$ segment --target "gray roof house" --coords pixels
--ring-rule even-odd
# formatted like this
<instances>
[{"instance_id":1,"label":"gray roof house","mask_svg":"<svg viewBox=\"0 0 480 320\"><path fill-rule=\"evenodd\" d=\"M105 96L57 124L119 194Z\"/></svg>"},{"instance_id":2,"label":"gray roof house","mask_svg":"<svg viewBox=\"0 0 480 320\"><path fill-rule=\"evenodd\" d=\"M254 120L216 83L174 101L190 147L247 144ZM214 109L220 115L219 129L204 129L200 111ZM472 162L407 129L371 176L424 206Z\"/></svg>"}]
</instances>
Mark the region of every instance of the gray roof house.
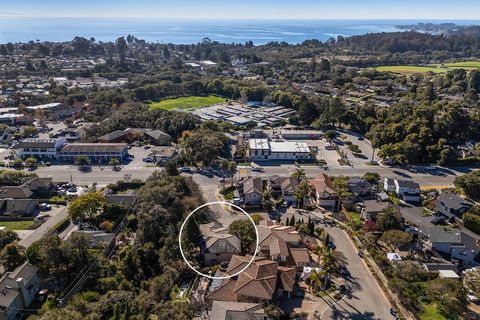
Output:
<instances>
[{"instance_id":1,"label":"gray roof house","mask_svg":"<svg viewBox=\"0 0 480 320\"><path fill-rule=\"evenodd\" d=\"M159 146L167 145L172 141L172 137L168 134L160 130L150 130L145 132L145 137L153 144Z\"/></svg>"},{"instance_id":2,"label":"gray roof house","mask_svg":"<svg viewBox=\"0 0 480 320\"><path fill-rule=\"evenodd\" d=\"M39 288L37 273L38 268L27 262L26 262L11 272L7 272L4 276L0 278L0 319L17 319L18 314L20 309L28 308L33 301Z\"/></svg>"},{"instance_id":3,"label":"gray roof house","mask_svg":"<svg viewBox=\"0 0 480 320\"><path fill-rule=\"evenodd\" d=\"M216 300L212 302L212 307L209 318L211 320L267 320L272 319L266 315L261 303L248 303L228 301L219 301Z\"/></svg>"},{"instance_id":4,"label":"gray roof house","mask_svg":"<svg viewBox=\"0 0 480 320\"><path fill-rule=\"evenodd\" d=\"M207 266L230 261L233 255L241 253L241 240L236 236L228 233L228 228L217 222L212 222L207 224L200 224L200 230L202 235L202 239L200 243L202 256L204 260L204 264Z\"/></svg>"},{"instance_id":5,"label":"gray roof house","mask_svg":"<svg viewBox=\"0 0 480 320\"><path fill-rule=\"evenodd\" d=\"M452 220L456 217L461 217L462 214L471 208L475 204L453 193L447 192L441 194L437 199L437 214L441 214L445 216L450 220Z\"/></svg>"}]
</instances>

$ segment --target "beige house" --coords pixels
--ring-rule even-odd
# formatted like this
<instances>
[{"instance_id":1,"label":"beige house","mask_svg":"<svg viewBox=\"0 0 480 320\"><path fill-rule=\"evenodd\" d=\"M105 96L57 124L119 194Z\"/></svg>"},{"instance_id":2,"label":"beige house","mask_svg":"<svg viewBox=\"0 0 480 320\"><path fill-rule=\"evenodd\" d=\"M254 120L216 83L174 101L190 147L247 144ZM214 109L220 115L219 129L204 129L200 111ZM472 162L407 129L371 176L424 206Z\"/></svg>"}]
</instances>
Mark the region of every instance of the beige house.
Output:
<instances>
[{"instance_id":1,"label":"beige house","mask_svg":"<svg viewBox=\"0 0 480 320\"><path fill-rule=\"evenodd\" d=\"M217 222L210 222L212 223L200 225L200 229L203 239L202 238L201 248L204 264L204 265L208 266L230 261L231 257L235 254L241 254L241 242L239 238L228 233L228 228L223 226Z\"/></svg>"},{"instance_id":2,"label":"beige house","mask_svg":"<svg viewBox=\"0 0 480 320\"><path fill-rule=\"evenodd\" d=\"M325 208L332 209L332 211L335 207L337 197L334 183L332 179L327 175L323 173L319 173L315 179L310 179L309 183L313 190L313 194L318 205Z\"/></svg>"}]
</instances>

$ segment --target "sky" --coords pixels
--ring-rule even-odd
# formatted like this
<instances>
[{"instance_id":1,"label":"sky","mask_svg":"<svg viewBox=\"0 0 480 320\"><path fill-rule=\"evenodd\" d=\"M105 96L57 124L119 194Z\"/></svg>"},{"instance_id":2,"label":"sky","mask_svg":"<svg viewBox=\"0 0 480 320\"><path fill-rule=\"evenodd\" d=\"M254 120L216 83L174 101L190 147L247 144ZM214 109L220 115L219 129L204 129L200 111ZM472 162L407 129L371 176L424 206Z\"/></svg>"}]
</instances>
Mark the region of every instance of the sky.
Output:
<instances>
[{"instance_id":1,"label":"sky","mask_svg":"<svg viewBox=\"0 0 480 320\"><path fill-rule=\"evenodd\" d=\"M480 0L308 0L138 0L0 0L0 17L107 17L111 18L132 17L160 18L165 19L301 19L434 19L440 20L480 19Z\"/></svg>"}]
</instances>

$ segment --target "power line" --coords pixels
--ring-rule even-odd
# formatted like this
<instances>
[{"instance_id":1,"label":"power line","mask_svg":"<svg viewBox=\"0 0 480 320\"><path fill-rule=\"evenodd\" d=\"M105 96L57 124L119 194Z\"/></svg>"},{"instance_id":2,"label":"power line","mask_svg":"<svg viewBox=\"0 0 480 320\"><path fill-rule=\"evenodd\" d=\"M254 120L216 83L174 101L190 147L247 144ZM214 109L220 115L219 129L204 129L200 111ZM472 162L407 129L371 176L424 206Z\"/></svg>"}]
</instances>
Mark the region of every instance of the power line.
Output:
<instances>
[{"instance_id":1,"label":"power line","mask_svg":"<svg viewBox=\"0 0 480 320\"><path fill-rule=\"evenodd\" d=\"M84 269L88 267L86 265L82 270L67 288L63 291L61 296L57 300L60 307L65 306L72 297L81 290L87 279L88 274L94 265L98 262L98 258L95 256L91 264L89 265L87 270ZM104 249L102 253L105 258L110 258L114 251L116 238L121 231L129 224L128 217L133 209L135 202L134 201L126 213L121 221L117 226L114 231L114 237L110 242Z\"/></svg>"}]
</instances>

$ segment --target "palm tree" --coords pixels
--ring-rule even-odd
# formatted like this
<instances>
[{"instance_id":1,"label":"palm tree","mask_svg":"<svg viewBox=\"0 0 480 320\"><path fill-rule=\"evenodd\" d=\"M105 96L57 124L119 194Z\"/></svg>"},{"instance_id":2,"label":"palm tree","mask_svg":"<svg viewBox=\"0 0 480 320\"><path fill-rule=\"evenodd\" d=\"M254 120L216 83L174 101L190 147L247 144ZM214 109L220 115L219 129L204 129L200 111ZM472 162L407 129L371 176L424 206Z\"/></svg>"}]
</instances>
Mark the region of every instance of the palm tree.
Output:
<instances>
[{"instance_id":1,"label":"palm tree","mask_svg":"<svg viewBox=\"0 0 480 320\"><path fill-rule=\"evenodd\" d=\"M304 169L297 165L296 168L295 172L293 172L291 176L292 178L296 178L298 181L302 181L306 179L306 175Z\"/></svg>"},{"instance_id":2,"label":"palm tree","mask_svg":"<svg viewBox=\"0 0 480 320\"><path fill-rule=\"evenodd\" d=\"M306 281L310 288L313 292L317 292L321 290L324 288L325 282L325 273L322 271L314 271L307 277Z\"/></svg>"},{"instance_id":3,"label":"palm tree","mask_svg":"<svg viewBox=\"0 0 480 320\"><path fill-rule=\"evenodd\" d=\"M305 197L309 195L310 191L310 187L307 181L305 180L299 184L295 193L295 198L297 202L297 208L301 207L300 206L300 204L303 204Z\"/></svg>"},{"instance_id":4,"label":"palm tree","mask_svg":"<svg viewBox=\"0 0 480 320\"><path fill-rule=\"evenodd\" d=\"M231 179L231 185L233 188L233 181L234 175L236 171L237 167L237 163L234 161L229 161L228 169Z\"/></svg>"},{"instance_id":5,"label":"palm tree","mask_svg":"<svg viewBox=\"0 0 480 320\"><path fill-rule=\"evenodd\" d=\"M323 249L321 253L320 258L321 259L320 264L323 270L328 275L335 273L340 267L340 266L344 264L344 261L343 254L333 249L331 249L327 247L323 247Z\"/></svg>"},{"instance_id":6,"label":"palm tree","mask_svg":"<svg viewBox=\"0 0 480 320\"><path fill-rule=\"evenodd\" d=\"M340 206L342 201L346 199L349 199L352 195L352 193L348 191L348 178L342 177L337 177L334 181L337 196L338 200L337 208L337 212L340 211Z\"/></svg>"},{"instance_id":7,"label":"palm tree","mask_svg":"<svg viewBox=\"0 0 480 320\"><path fill-rule=\"evenodd\" d=\"M297 225L297 232L303 237L308 234L309 234L310 230L307 224L305 223L301 223Z\"/></svg>"}]
</instances>

